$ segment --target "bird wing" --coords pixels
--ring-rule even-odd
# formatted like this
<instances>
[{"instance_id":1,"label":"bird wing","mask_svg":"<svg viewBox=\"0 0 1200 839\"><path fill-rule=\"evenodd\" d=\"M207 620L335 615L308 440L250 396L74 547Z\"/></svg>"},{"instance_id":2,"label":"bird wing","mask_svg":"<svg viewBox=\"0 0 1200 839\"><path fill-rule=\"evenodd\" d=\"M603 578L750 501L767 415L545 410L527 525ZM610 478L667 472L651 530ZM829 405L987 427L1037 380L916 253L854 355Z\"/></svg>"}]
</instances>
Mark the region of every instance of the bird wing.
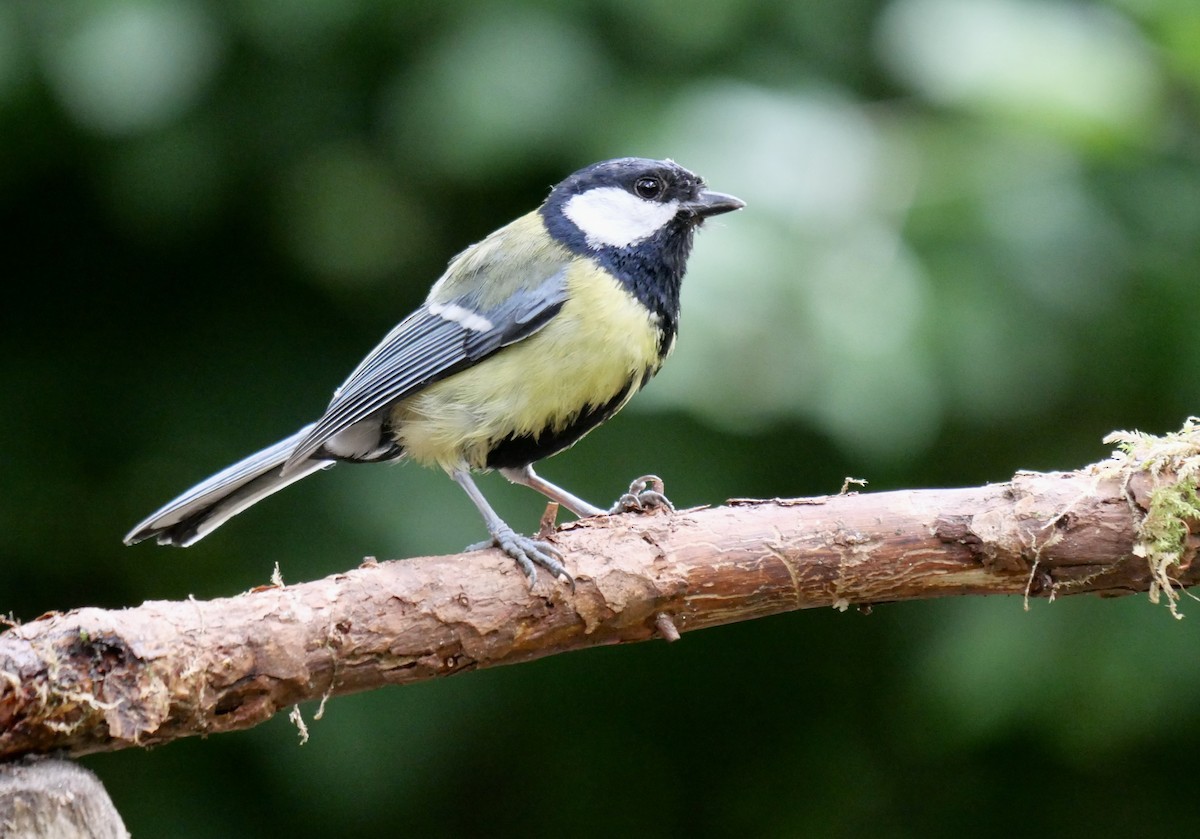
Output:
<instances>
[{"instance_id":1,"label":"bird wing","mask_svg":"<svg viewBox=\"0 0 1200 839\"><path fill-rule=\"evenodd\" d=\"M293 450L282 470L285 477L334 437L398 401L539 331L560 311L567 298L566 270L562 269L536 287L518 289L504 301L481 312L468 297L442 302L428 301L390 331L337 390L325 412Z\"/></svg>"}]
</instances>

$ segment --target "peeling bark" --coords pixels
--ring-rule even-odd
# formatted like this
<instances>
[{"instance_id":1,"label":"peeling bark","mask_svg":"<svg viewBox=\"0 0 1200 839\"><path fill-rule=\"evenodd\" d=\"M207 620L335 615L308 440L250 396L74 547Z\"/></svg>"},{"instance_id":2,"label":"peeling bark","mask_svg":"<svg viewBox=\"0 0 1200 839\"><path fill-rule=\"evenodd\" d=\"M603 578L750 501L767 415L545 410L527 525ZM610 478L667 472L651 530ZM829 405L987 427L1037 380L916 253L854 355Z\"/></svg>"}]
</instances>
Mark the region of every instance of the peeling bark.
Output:
<instances>
[{"instance_id":1,"label":"peeling bark","mask_svg":"<svg viewBox=\"0 0 1200 839\"><path fill-rule=\"evenodd\" d=\"M261 589L216 601L153 602L117 611L86 608L42 618L0 634L0 758L62 750L77 755L250 727L299 702L522 661L590 646L641 641L802 608L861 605L954 595L1018 594L1044 598L1086 592L1109 595L1156 590L1152 564L1134 552L1149 493L1167 478L1136 473L1131 477L1095 468L1072 473L1020 473L1007 483L964 489L884 492L791 500L736 500L723 507L681 511L672 515L624 515L572 523L554 535L578 584L575 591L547 580L531 593L514 564L496 551L375 563L313 582ZM1196 538L1190 534L1171 576L1179 587L1197 583Z\"/></svg>"}]
</instances>

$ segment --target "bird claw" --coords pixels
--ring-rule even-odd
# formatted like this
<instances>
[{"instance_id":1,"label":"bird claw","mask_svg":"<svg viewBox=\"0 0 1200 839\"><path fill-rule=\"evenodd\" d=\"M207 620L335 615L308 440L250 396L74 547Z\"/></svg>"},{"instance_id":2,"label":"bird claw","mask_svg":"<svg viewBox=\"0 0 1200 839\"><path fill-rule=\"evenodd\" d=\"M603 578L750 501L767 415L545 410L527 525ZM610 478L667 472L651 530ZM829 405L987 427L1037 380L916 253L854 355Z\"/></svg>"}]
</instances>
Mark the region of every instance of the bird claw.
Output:
<instances>
[{"instance_id":1,"label":"bird claw","mask_svg":"<svg viewBox=\"0 0 1200 839\"><path fill-rule=\"evenodd\" d=\"M541 567L553 574L557 579L570 585L571 589L575 591L575 581L562 563L563 555L560 550L548 542L527 537L516 533L510 528L506 527L496 531L489 540L469 546L468 551L497 547L513 559L524 574L531 590L537 582L537 566Z\"/></svg>"},{"instance_id":2,"label":"bird claw","mask_svg":"<svg viewBox=\"0 0 1200 839\"><path fill-rule=\"evenodd\" d=\"M665 485L662 479L654 475L645 475L634 480L629 487L629 491L621 496L607 513L611 515L627 512L647 512L661 509L670 512L674 512L675 508L671 501L664 494Z\"/></svg>"}]
</instances>

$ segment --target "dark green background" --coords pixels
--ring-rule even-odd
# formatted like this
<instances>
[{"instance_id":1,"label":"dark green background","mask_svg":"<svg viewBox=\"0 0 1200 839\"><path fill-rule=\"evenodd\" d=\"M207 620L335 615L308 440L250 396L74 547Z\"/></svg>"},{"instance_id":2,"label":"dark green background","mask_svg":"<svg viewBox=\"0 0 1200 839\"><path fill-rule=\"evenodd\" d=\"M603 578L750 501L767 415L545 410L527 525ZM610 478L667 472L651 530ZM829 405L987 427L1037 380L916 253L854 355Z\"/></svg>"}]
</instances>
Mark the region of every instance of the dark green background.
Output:
<instances>
[{"instance_id":1,"label":"dark green background","mask_svg":"<svg viewBox=\"0 0 1200 839\"><path fill-rule=\"evenodd\" d=\"M266 582L277 560L287 581L309 580L379 558L456 550L482 536L474 510L445 476L416 468L338 468L271 498L189 551L119 544L129 526L195 481L312 420L359 357L420 299L451 255L539 201L566 173L606 156L671 156L750 205L702 231L686 286L680 347L660 378L621 416L543 470L585 497L606 503L637 473L660 472L677 504L836 491L846 474L868 478L872 489L974 485L1028 469L1069 469L1107 456L1101 437L1116 428L1170 431L1199 410L1200 6L1191 0L1075 4L996 0L785 2L392 3L381 0L76 0L0 1L0 209L5 287L0 309L0 608L25 621L47 610L232 594ZM284 717L244 733L89 758L136 836L657 835L912 836L1188 833L1197 822L1190 786L1200 734L1199 606L1185 598L1183 622L1134 596L1120 601L983 599L878 606L871 615L815 610L689 635L681 643L598 650L331 702L305 747ZM514 526L532 529L543 506L535 495L488 476L482 486Z\"/></svg>"}]
</instances>

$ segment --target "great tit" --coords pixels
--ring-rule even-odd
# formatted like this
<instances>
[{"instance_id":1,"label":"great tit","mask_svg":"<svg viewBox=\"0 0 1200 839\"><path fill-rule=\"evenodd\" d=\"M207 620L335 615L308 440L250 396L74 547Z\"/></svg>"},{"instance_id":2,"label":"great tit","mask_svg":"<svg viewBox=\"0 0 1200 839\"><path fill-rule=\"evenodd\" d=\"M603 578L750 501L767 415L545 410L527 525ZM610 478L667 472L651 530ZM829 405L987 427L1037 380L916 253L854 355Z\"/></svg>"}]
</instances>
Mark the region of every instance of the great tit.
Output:
<instances>
[{"instance_id":1,"label":"great tit","mask_svg":"<svg viewBox=\"0 0 1200 839\"><path fill-rule=\"evenodd\" d=\"M196 485L134 527L124 540L129 545L154 537L160 544L188 546L261 499L335 462L380 462L406 459L441 467L464 489L483 517L492 542L515 560L532 585L538 565L570 583L560 552L549 543L517 534L493 510L475 484L470 472L498 470L510 481L530 487L582 517L607 513L536 475L531 464L566 449L618 411L656 373L675 345L680 288L696 228L708 217L743 208L741 199L709 190L701 178L669 160L623 158L596 163L573 174L554 187L543 204L455 256L422 305L390 331L335 392L323 415L314 423Z\"/></svg>"}]
</instances>

